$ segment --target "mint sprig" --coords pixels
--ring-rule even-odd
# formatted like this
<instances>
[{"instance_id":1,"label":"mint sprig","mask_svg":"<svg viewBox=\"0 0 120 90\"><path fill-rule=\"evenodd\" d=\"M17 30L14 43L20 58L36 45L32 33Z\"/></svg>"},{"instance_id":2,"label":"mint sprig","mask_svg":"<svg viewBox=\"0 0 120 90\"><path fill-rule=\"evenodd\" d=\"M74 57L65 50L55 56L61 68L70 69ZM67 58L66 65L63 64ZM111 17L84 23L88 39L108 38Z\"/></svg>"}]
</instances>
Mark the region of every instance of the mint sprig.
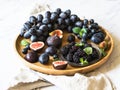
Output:
<instances>
[{"instance_id":1,"label":"mint sprig","mask_svg":"<svg viewBox=\"0 0 120 90\"><path fill-rule=\"evenodd\" d=\"M84 46L84 43L80 42L81 43L76 43L75 46Z\"/></svg>"},{"instance_id":2,"label":"mint sprig","mask_svg":"<svg viewBox=\"0 0 120 90\"><path fill-rule=\"evenodd\" d=\"M87 33L87 30L84 28L83 27L79 33L80 37L82 37L84 33Z\"/></svg>"},{"instance_id":3,"label":"mint sprig","mask_svg":"<svg viewBox=\"0 0 120 90\"><path fill-rule=\"evenodd\" d=\"M78 27L75 27L72 29L75 34L80 34L78 33L82 30Z\"/></svg>"},{"instance_id":4,"label":"mint sprig","mask_svg":"<svg viewBox=\"0 0 120 90\"><path fill-rule=\"evenodd\" d=\"M92 54L93 50L92 47L87 47L82 50L88 55Z\"/></svg>"},{"instance_id":5,"label":"mint sprig","mask_svg":"<svg viewBox=\"0 0 120 90\"><path fill-rule=\"evenodd\" d=\"M80 58L80 64L83 65L88 65L89 64L87 60L83 58Z\"/></svg>"},{"instance_id":6,"label":"mint sprig","mask_svg":"<svg viewBox=\"0 0 120 90\"><path fill-rule=\"evenodd\" d=\"M107 55L107 54L104 49L100 48L100 53L101 53L103 57Z\"/></svg>"},{"instance_id":7,"label":"mint sprig","mask_svg":"<svg viewBox=\"0 0 120 90\"><path fill-rule=\"evenodd\" d=\"M23 46L26 46L30 43L26 40L24 38L21 42L22 47Z\"/></svg>"}]
</instances>

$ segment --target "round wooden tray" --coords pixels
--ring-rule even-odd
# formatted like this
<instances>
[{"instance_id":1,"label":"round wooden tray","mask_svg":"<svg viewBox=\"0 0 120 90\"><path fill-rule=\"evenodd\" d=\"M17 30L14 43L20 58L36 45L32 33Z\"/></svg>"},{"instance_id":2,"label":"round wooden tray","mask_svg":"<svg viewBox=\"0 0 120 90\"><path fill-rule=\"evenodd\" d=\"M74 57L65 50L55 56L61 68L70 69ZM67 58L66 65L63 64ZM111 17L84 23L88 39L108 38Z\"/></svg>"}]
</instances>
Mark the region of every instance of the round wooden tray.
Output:
<instances>
[{"instance_id":1,"label":"round wooden tray","mask_svg":"<svg viewBox=\"0 0 120 90\"><path fill-rule=\"evenodd\" d=\"M17 37L15 43L15 49L17 53L20 57L21 59L25 64L25 65L34 70L38 71L42 73L56 75L73 75L77 72L84 73L91 71L99 67L107 61L113 49L113 40L111 36L108 32L108 31L104 29L102 27L102 31L103 29L104 31L108 36L110 39L110 41L111 45L109 50L108 51L107 55L103 58L97 62L88 66L82 67L73 67L69 65L67 67L65 70L57 70L53 68L52 64L52 60L51 59L48 65L44 65L38 62L34 63L30 63L25 60L24 58L24 54L22 54L21 50L22 48L20 44L20 43L23 38L23 36L22 38L19 34Z\"/></svg>"}]
</instances>

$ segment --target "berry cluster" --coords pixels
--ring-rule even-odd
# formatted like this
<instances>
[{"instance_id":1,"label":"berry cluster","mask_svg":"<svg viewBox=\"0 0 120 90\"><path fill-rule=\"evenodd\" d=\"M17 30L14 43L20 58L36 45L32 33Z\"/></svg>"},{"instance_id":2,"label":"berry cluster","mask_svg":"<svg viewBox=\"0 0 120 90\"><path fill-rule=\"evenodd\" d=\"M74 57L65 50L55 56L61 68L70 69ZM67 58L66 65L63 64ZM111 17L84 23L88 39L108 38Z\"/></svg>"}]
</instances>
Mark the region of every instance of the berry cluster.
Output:
<instances>
[{"instance_id":1,"label":"berry cluster","mask_svg":"<svg viewBox=\"0 0 120 90\"><path fill-rule=\"evenodd\" d=\"M77 43L72 42L62 47L60 51L63 56L67 61L77 63L81 63L80 59L83 58L85 61L86 59L88 63L95 60L99 59L99 53L96 48L95 48L90 44L86 43L83 45L79 45L81 46L77 45ZM91 48L92 50L92 52L88 54L85 50L87 48Z\"/></svg>"}]
</instances>

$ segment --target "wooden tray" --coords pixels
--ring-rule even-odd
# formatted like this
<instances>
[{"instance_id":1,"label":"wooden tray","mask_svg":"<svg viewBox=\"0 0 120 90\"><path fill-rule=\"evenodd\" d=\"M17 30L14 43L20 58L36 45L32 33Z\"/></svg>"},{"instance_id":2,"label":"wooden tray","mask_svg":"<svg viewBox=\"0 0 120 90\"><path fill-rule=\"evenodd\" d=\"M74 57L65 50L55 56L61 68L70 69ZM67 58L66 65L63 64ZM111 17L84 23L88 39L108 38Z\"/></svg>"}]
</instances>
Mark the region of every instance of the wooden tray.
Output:
<instances>
[{"instance_id":1,"label":"wooden tray","mask_svg":"<svg viewBox=\"0 0 120 90\"><path fill-rule=\"evenodd\" d=\"M73 67L69 65L67 67L65 70L55 70L53 67L51 63L52 63L52 59L48 65L44 65L39 63L39 62L34 63L30 63L28 62L24 59L24 55L22 54L21 49L22 48L20 44L20 43L23 38L24 37L22 37L18 35L15 42L15 49L17 53L21 59L25 64L25 65L34 70L38 71L42 73L56 75L73 75L77 72L84 73L91 71L99 67L107 61L113 49L113 40L111 36L108 32L108 31L102 28L102 31L103 29L105 33L109 36L110 40L111 46L106 56L97 62L91 65L83 67Z\"/></svg>"}]
</instances>

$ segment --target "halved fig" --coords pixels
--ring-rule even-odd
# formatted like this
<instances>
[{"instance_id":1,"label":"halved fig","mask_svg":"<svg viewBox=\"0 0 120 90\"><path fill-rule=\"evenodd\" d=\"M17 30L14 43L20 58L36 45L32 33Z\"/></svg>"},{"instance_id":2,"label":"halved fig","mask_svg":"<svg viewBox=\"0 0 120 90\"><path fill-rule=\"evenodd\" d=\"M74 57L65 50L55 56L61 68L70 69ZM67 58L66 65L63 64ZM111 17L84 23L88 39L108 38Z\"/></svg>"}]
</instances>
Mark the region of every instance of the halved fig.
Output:
<instances>
[{"instance_id":1,"label":"halved fig","mask_svg":"<svg viewBox=\"0 0 120 90\"><path fill-rule=\"evenodd\" d=\"M68 62L66 61L55 61L52 63L54 68L58 70L61 70L66 69Z\"/></svg>"},{"instance_id":2,"label":"halved fig","mask_svg":"<svg viewBox=\"0 0 120 90\"><path fill-rule=\"evenodd\" d=\"M38 41L39 42L34 42L30 44L30 49L34 50L32 51L37 51L43 48L44 46L44 42Z\"/></svg>"},{"instance_id":3,"label":"halved fig","mask_svg":"<svg viewBox=\"0 0 120 90\"><path fill-rule=\"evenodd\" d=\"M62 31L58 29L59 30L55 30L48 34L51 36L55 36L54 35L59 37L60 38L64 37L63 36L63 32Z\"/></svg>"}]
</instances>

